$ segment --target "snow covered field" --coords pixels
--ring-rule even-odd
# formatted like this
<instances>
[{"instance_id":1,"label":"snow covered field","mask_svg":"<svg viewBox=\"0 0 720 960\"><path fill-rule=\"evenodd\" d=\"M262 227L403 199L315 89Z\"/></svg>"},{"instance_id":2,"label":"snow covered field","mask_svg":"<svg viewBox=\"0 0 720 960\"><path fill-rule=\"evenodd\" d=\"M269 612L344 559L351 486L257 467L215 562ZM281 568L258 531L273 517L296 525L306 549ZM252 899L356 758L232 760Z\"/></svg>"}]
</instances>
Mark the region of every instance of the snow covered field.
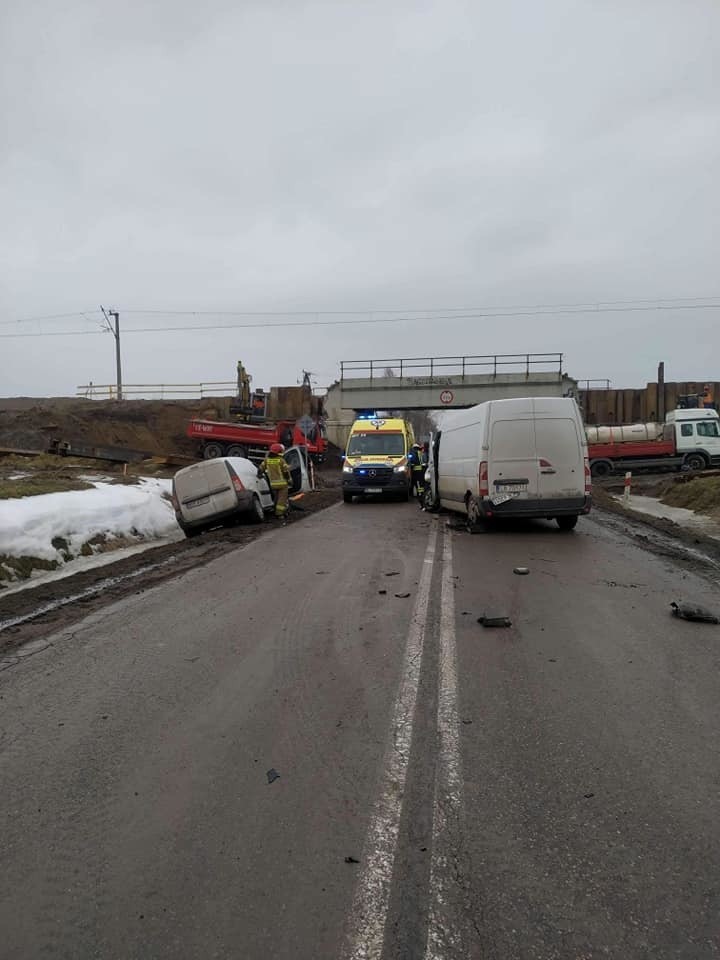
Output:
<instances>
[{"instance_id":1,"label":"snow covered field","mask_svg":"<svg viewBox=\"0 0 720 960\"><path fill-rule=\"evenodd\" d=\"M11 558L35 558L46 566L70 568L66 572L74 572L73 560L81 556L88 564L95 556L104 558L114 545L123 548L154 545L159 540L180 539L182 535L177 525L169 496L172 480L143 478L138 484L127 485L96 482L93 489L46 494L16 499L0 500L0 565L5 573L4 582L26 575ZM39 575L33 571L33 583Z\"/></svg>"}]
</instances>

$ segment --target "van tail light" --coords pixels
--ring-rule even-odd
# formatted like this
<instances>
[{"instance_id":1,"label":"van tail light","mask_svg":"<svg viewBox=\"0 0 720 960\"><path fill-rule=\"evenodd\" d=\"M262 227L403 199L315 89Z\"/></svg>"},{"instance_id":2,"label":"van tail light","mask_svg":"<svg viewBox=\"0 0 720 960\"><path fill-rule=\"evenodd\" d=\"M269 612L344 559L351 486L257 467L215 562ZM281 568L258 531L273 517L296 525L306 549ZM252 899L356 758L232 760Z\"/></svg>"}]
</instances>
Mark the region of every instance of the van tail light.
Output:
<instances>
[{"instance_id":1,"label":"van tail light","mask_svg":"<svg viewBox=\"0 0 720 960\"><path fill-rule=\"evenodd\" d=\"M547 460L543 458L540 458L539 462L539 466L542 468L548 468L552 467L552 464Z\"/></svg>"},{"instance_id":2,"label":"van tail light","mask_svg":"<svg viewBox=\"0 0 720 960\"><path fill-rule=\"evenodd\" d=\"M488 471L488 462L484 461L479 464L479 496L489 496Z\"/></svg>"},{"instance_id":3,"label":"van tail light","mask_svg":"<svg viewBox=\"0 0 720 960\"><path fill-rule=\"evenodd\" d=\"M588 457L584 457L585 492L586 496L590 494L592 489L592 478L590 466Z\"/></svg>"},{"instance_id":4,"label":"van tail light","mask_svg":"<svg viewBox=\"0 0 720 960\"><path fill-rule=\"evenodd\" d=\"M174 489L173 487L171 494L171 502L173 507L176 512L179 512L180 508L180 505Z\"/></svg>"},{"instance_id":5,"label":"van tail light","mask_svg":"<svg viewBox=\"0 0 720 960\"><path fill-rule=\"evenodd\" d=\"M245 488L241 480L232 467L228 463L228 469L231 477L231 481L234 488L237 493L244 492Z\"/></svg>"}]
</instances>

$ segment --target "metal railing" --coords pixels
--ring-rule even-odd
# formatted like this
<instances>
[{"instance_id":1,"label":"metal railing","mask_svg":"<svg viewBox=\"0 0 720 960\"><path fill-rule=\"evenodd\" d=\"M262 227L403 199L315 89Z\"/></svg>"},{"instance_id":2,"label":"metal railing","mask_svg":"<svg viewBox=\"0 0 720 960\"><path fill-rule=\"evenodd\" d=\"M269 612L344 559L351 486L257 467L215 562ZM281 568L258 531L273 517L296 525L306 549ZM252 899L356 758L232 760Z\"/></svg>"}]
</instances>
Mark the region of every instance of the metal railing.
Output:
<instances>
[{"instance_id":1,"label":"metal railing","mask_svg":"<svg viewBox=\"0 0 720 960\"><path fill-rule=\"evenodd\" d=\"M597 378L595 379L587 379L578 381L578 389L583 391L598 390L609 390L611 387L611 379Z\"/></svg>"},{"instance_id":2,"label":"metal railing","mask_svg":"<svg viewBox=\"0 0 720 960\"><path fill-rule=\"evenodd\" d=\"M491 374L494 378L503 373L524 373L528 379L534 372L552 372L563 376L563 353L529 353L525 354L490 355L423 358L395 358L375 360L363 360L341 361L341 381L359 379L425 378L459 376L463 378L475 374Z\"/></svg>"},{"instance_id":3,"label":"metal railing","mask_svg":"<svg viewBox=\"0 0 720 960\"><path fill-rule=\"evenodd\" d=\"M167 399L192 399L216 396L234 396L237 392L237 381L215 381L190 384L123 384L122 391L124 399L132 398ZM116 384L95 384L91 382L76 387L76 396L92 399L116 399Z\"/></svg>"}]
</instances>

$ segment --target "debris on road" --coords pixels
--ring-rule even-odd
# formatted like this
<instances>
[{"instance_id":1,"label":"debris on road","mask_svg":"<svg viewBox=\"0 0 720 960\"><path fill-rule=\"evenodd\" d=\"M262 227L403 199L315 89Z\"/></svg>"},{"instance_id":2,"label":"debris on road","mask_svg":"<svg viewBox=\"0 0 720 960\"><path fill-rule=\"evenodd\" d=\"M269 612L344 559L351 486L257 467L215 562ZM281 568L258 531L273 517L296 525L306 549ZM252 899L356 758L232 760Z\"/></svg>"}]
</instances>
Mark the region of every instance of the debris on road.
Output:
<instances>
[{"instance_id":1,"label":"debris on road","mask_svg":"<svg viewBox=\"0 0 720 960\"><path fill-rule=\"evenodd\" d=\"M350 864L359 864L360 862L359 860L351 856L347 856L344 858L344 862Z\"/></svg>"},{"instance_id":2,"label":"debris on road","mask_svg":"<svg viewBox=\"0 0 720 960\"><path fill-rule=\"evenodd\" d=\"M408 598L412 595L408 592L404 593L398 593L394 595L397 598L406 599L404 598Z\"/></svg>"},{"instance_id":3,"label":"debris on road","mask_svg":"<svg viewBox=\"0 0 720 960\"><path fill-rule=\"evenodd\" d=\"M276 780L280 778L280 776L277 771L273 768L267 771L267 778L268 784L272 783Z\"/></svg>"},{"instance_id":4,"label":"debris on road","mask_svg":"<svg viewBox=\"0 0 720 960\"><path fill-rule=\"evenodd\" d=\"M509 618L504 616L498 617L490 617L483 615L476 621L484 627L489 628L507 628L512 626L512 622Z\"/></svg>"},{"instance_id":5,"label":"debris on road","mask_svg":"<svg viewBox=\"0 0 720 960\"><path fill-rule=\"evenodd\" d=\"M386 595L387 594L387 590L385 589L379 589L378 592L378 594L382 595Z\"/></svg>"},{"instance_id":6,"label":"debris on road","mask_svg":"<svg viewBox=\"0 0 720 960\"><path fill-rule=\"evenodd\" d=\"M520 576L528 575L530 572L529 568L520 566L514 568L513 572L517 575L522 575Z\"/></svg>"},{"instance_id":7,"label":"debris on road","mask_svg":"<svg viewBox=\"0 0 720 960\"><path fill-rule=\"evenodd\" d=\"M593 798L596 795L592 792L584 794L584 798L587 799Z\"/></svg>"},{"instance_id":8,"label":"debris on road","mask_svg":"<svg viewBox=\"0 0 720 960\"><path fill-rule=\"evenodd\" d=\"M672 602L671 605L674 616L688 621L701 622L713 624L720 624L720 619L717 615L703 607L694 604Z\"/></svg>"},{"instance_id":9,"label":"debris on road","mask_svg":"<svg viewBox=\"0 0 720 960\"><path fill-rule=\"evenodd\" d=\"M399 571L392 571L390 572L385 573L385 577L390 577L399 575Z\"/></svg>"}]
</instances>

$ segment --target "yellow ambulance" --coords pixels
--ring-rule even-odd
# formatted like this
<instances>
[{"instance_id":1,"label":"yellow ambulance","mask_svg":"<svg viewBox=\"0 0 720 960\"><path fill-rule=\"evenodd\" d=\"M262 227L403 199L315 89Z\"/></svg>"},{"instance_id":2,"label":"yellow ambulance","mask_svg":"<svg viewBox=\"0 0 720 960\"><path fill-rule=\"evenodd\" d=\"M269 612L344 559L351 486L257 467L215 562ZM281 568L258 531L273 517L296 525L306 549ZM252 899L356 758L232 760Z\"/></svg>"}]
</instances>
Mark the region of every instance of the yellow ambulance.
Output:
<instances>
[{"instance_id":1,"label":"yellow ambulance","mask_svg":"<svg viewBox=\"0 0 720 960\"><path fill-rule=\"evenodd\" d=\"M379 417L371 415L358 418L352 425L343 464L343 498L345 503L350 503L357 496L381 497L385 496L406 500L410 499L411 481L411 471L407 456L415 440L411 424L403 419Z\"/></svg>"}]
</instances>

